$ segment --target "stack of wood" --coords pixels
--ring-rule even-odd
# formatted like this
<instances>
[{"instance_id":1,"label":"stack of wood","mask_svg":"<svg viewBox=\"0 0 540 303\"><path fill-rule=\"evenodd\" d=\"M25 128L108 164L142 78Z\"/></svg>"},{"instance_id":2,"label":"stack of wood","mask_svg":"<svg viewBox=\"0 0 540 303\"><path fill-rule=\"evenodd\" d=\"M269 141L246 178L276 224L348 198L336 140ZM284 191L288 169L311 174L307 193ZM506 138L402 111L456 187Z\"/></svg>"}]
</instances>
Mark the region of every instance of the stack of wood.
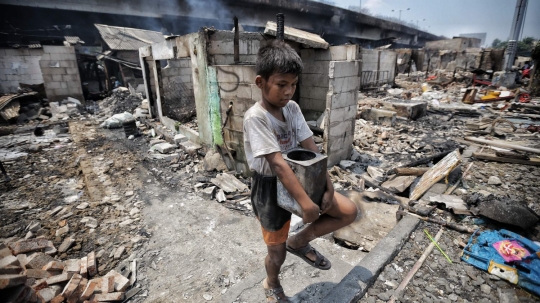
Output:
<instances>
[{"instance_id":1,"label":"stack of wood","mask_svg":"<svg viewBox=\"0 0 540 303\"><path fill-rule=\"evenodd\" d=\"M131 279L127 278L113 269L103 277L98 276L95 252L92 252L80 259L70 259L63 262L55 259L43 251L48 247L48 240L41 238L35 238L12 243L8 245L0 244L0 296L3 302L52 302L56 303L65 302L73 303L82 302L107 302L124 300L126 289L134 283L136 274L132 272Z\"/></svg>"}]
</instances>

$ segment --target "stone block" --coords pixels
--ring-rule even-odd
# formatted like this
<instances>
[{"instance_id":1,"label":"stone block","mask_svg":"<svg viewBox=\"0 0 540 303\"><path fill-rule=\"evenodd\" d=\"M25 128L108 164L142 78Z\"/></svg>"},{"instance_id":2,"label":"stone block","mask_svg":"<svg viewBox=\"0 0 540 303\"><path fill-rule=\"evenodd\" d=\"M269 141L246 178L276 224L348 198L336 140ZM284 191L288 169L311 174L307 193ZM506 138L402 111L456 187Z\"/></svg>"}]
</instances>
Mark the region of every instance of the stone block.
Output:
<instances>
[{"instance_id":1,"label":"stone block","mask_svg":"<svg viewBox=\"0 0 540 303\"><path fill-rule=\"evenodd\" d=\"M199 145L190 141L186 141L179 144L180 148L190 155L194 155L196 154L198 150L202 148L203 147Z\"/></svg>"},{"instance_id":2,"label":"stone block","mask_svg":"<svg viewBox=\"0 0 540 303\"><path fill-rule=\"evenodd\" d=\"M0 289L10 288L11 287L23 284L25 283L27 279L27 275L0 275Z\"/></svg>"},{"instance_id":3,"label":"stone block","mask_svg":"<svg viewBox=\"0 0 540 303\"><path fill-rule=\"evenodd\" d=\"M63 272L64 267L64 263L59 261L50 261L50 262L43 266L42 269L50 272L55 275L60 273Z\"/></svg>"},{"instance_id":4,"label":"stone block","mask_svg":"<svg viewBox=\"0 0 540 303\"><path fill-rule=\"evenodd\" d=\"M66 225L56 230L56 234L55 232L56 237L60 237L64 235L69 232L69 226L67 223Z\"/></svg>"}]
</instances>

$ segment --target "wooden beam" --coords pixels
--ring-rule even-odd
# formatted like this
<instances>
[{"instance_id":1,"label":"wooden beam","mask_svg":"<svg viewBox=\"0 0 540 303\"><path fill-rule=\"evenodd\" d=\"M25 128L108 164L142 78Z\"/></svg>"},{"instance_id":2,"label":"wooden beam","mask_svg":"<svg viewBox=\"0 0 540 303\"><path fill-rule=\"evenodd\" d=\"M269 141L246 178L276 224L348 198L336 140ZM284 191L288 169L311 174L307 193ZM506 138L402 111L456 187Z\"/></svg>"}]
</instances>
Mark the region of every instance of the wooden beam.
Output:
<instances>
[{"instance_id":1,"label":"wooden beam","mask_svg":"<svg viewBox=\"0 0 540 303\"><path fill-rule=\"evenodd\" d=\"M420 176L422 175L430 169L429 167L419 167L421 168L413 167L403 167L401 168L395 168L395 173L399 176Z\"/></svg>"},{"instance_id":2,"label":"wooden beam","mask_svg":"<svg viewBox=\"0 0 540 303\"><path fill-rule=\"evenodd\" d=\"M534 158L529 160L517 159L513 158L499 157L495 155L491 154L481 153L473 153L473 155L472 156L478 159L493 161L499 162L510 163L522 164L527 165L540 166L540 159L536 159Z\"/></svg>"},{"instance_id":3,"label":"wooden beam","mask_svg":"<svg viewBox=\"0 0 540 303\"><path fill-rule=\"evenodd\" d=\"M534 153L540 154L540 149L532 148L518 145L510 144L504 142L489 140L473 137L465 137L465 141L466 140L482 144L487 144L487 145L499 147L509 149L517 150Z\"/></svg>"}]
</instances>

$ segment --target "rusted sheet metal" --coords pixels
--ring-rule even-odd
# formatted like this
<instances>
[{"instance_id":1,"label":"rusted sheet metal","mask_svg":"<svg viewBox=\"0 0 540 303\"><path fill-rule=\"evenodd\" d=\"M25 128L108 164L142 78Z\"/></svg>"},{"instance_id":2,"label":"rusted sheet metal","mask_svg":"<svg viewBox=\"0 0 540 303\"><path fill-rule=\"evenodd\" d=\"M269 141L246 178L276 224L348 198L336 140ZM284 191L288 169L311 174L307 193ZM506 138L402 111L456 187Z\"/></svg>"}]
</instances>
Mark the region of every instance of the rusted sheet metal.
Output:
<instances>
[{"instance_id":1,"label":"rusted sheet metal","mask_svg":"<svg viewBox=\"0 0 540 303\"><path fill-rule=\"evenodd\" d=\"M428 170L422 177L412 192L410 196L410 200L417 200L432 186L446 176L456 167L460 164L462 160L458 149L446 156L435 165Z\"/></svg>"}]
</instances>

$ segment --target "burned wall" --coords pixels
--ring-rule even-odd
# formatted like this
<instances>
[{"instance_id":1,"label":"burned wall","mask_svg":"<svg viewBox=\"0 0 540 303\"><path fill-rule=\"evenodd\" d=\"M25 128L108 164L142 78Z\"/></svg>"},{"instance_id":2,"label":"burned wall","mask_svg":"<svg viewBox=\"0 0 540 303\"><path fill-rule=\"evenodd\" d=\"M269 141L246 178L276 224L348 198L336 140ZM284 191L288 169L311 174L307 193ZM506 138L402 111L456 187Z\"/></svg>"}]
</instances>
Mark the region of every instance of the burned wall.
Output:
<instances>
[{"instance_id":1,"label":"burned wall","mask_svg":"<svg viewBox=\"0 0 540 303\"><path fill-rule=\"evenodd\" d=\"M215 31L210 33L208 37L209 41L207 49L208 55L208 65L229 65L234 64L234 32L230 31ZM265 40L259 33L245 32L239 32L239 58L240 62L254 64L256 61L256 56L261 44L261 40Z\"/></svg>"},{"instance_id":2,"label":"burned wall","mask_svg":"<svg viewBox=\"0 0 540 303\"><path fill-rule=\"evenodd\" d=\"M7 48L5 49L0 49L0 94L18 93L17 92L20 83L29 84L39 84L44 83L44 81L39 63L43 54L43 49L15 49Z\"/></svg>"},{"instance_id":3,"label":"burned wall","mask_svg":"<svg viewBox=\"0 0 540 303\"><path fill-rule=\"evenodd\" d=\"M362 65L360 87L363 89L380 86L380 85L394 82L396 65L398 54L391 50L384 50L362 49L361 51Z\"/></svg>"},{"instance_id":4,"label":"burned wall","mask_svg":"<svg viewBox=\"0 0 540 303\"><path fill-rule=\"evenodd\" d=\"M196 113L192 76L191 59L189 58L182 58L180 59L170 59L167 66L161 70L163 88L162 97L162 105L163 115L178 121L183 122L189 121Z\"/></svg>"},{"instance_id":5,"label":"burned wall","mask_svg":"<svg viewBox=\"0 0 540 303\"><path fill-rule=\"evenodd\" d=\"M79 100L84 103L81 81L74 47L56 46L43 46L43 54L40 61L40 65L42 71L47 98L52 102L66 99L68 97L72 97Z\"/></svg>"},{"instance_id":6,"label":"burned wall","mask_svg":"<svg viewBox=\"0 0 540 303\"><path fill-rule=\"evenodd\" d=\"M217 65L208 68L215 69L216 75L217 85L219 89L221 120L222 125L226 122L224 129L224 143L227 144L228 148L234 151L237 170L249 173L246 156L244 151L243 136L243 118L246 111L259 100L262 98L261 91L255 84L256 70L254 65ZM230 112L226 114L230 105L232 105Z\"/></svg>"}]
</instances>

